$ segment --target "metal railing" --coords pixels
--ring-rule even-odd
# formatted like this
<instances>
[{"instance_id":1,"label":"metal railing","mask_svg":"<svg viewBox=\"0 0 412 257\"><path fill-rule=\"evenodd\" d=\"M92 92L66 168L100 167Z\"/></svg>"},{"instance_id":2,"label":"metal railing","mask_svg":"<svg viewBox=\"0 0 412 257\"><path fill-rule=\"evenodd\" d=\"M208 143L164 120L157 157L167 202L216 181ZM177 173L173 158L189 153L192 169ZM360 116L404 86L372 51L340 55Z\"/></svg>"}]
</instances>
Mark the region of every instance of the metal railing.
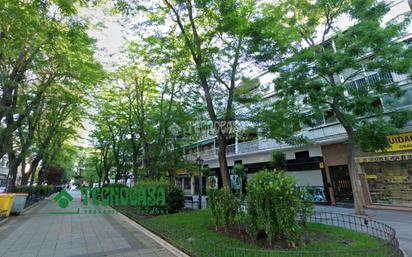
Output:
<instances>
[{"instance_id":1,"label":"metal railing","mask_svg":"<svg viewBox=\"0 0 412 257\"><path fill-rule=\"evenodd\" d=\"M338 250L332 246L330 250L299 250L295 249L287 250L280 250L266 249L246 241L244 242L240 241L236 244L224 237L216 237L216 240L205 239L192 228L177 227L172 225L153 223L148 223L148 218L130 217L145 227L173 244L191 256L220 257L236 257L241 256L246 257L281 257L285 256L296 257L331 256L348 257L358 256L367 257L399 257L404 255L399 248L399 244L394 229L386 224L367 218L351 215L337 213L317 212L309 220L308 222L334 226L367 234L376 238L381 242L378 247L361 249L358 247L351 249Z\"/></svg>"}]
</instances>

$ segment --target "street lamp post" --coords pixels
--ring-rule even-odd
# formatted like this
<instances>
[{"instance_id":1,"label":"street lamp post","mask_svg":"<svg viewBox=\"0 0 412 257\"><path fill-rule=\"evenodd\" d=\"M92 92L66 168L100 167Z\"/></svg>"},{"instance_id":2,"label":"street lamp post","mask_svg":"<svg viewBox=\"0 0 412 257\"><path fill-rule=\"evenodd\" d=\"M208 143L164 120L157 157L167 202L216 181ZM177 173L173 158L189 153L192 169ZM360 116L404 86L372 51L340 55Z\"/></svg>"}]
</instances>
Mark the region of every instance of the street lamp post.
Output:
<instances>
[{"instance_id":1,"label":"street lamp post","mask_svg":"<svg viewBox=\"0 0 412 257\"><path fill-rule=\"evenodd\" d=\"M199 210L201 209L202 193L202 168L204 160L199 156L196 160L196 162L199 168L199 193L198 202Z\"/></svg>"}]
</instances>

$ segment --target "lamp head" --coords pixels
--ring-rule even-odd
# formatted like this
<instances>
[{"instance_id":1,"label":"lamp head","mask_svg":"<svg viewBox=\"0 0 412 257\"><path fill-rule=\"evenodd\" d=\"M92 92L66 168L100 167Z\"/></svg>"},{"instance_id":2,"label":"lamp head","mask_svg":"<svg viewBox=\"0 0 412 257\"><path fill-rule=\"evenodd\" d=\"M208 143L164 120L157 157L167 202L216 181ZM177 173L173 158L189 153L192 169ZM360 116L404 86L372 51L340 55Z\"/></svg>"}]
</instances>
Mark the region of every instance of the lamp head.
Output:
<instances>
[{"instance_id":1,"label":"lamp head","mask_svg":"<svg viewBox=\"0 0 412 257\"><path fill-rule=\"evenodd\" d=\"M202 166L204 162L204 160L199 156L196 160L196 162L198 166Z\"/></svg>"}]
</instances>

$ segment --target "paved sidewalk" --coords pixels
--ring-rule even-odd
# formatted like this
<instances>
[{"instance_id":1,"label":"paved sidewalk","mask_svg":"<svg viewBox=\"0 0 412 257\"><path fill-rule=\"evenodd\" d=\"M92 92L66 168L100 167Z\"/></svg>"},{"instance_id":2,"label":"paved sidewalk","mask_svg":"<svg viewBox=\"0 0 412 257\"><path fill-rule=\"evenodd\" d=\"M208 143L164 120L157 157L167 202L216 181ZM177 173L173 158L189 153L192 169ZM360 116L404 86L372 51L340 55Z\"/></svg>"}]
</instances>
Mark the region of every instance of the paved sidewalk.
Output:
<instances>
[{"instance_id":1,"label":"paved sidewalk","mask_svg":"<svg viewBox=\"0 0 412 257\"><path fill-rule=\"evenodd\" d=\"M366 211L367 215L371 218L382 222L392 227L396 230L398 240L399 240L401 248L410 256L412 257L412 213L404 211L391 211L383 210L367 209ZM316 211L336 212L341 213L354 214L354 209L350 208L343 208L331 206L324 206L316 205Z\"/></svg>"},{"instance_id":2,"label":"paved sidewalk","mask_svg":"<svg viewBox=\"0 0 412 257\"><path fill-rule=\"evenodd\" d=\"M0 226L0 257L20 257L37 256L41 257L62 256L90 257L111 256L168 257L174 255L120 218L117 214L85 214L85 208L81 204L79 199L75 199L67 209L71 211L76 211L80 208L80 214L49 214L49 212L67 211L58 207L54 200L44 200L37 206L20 216L12 217L4 224ZM94 209L90 204L87 209Z\"/></svg>"}]
</instances>

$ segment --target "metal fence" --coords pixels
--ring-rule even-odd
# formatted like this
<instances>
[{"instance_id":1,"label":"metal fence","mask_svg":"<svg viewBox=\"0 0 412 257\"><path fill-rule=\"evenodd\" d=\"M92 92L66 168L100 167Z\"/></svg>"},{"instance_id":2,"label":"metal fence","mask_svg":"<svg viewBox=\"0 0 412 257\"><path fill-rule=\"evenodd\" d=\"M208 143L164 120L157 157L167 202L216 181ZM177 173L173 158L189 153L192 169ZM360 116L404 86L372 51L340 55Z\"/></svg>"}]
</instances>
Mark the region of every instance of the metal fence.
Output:
<instances>
[{"instance_id":1,"label":"metal fence","mask_svg":"<svg viewBox=\"0 0 412 257\"><path fill-rule=\"evenodd\" d=\"M249 242L240 242L235 245L229 245L233 240L227 241L226 237L217 236L215 241L203 238L193 229L178 228L171 226L160 225L155 223L147 224L148 219L137 219L139 223L158 235L172 243L184 251L192 256L219 257L281 257L285 256L290 257L328 256L345 257L361 256L364 257L397 257L403 256L399 246L395 231L393 228L383 223L367 218L351 215L337 213L321 212L316 212L309 220L308 222L334 226L368 234L379 239L379 247L363 249L355 248L352 250L339 250L331 244L330 250L279 250L265 249Z\"/></svg>"}]
</instances>

